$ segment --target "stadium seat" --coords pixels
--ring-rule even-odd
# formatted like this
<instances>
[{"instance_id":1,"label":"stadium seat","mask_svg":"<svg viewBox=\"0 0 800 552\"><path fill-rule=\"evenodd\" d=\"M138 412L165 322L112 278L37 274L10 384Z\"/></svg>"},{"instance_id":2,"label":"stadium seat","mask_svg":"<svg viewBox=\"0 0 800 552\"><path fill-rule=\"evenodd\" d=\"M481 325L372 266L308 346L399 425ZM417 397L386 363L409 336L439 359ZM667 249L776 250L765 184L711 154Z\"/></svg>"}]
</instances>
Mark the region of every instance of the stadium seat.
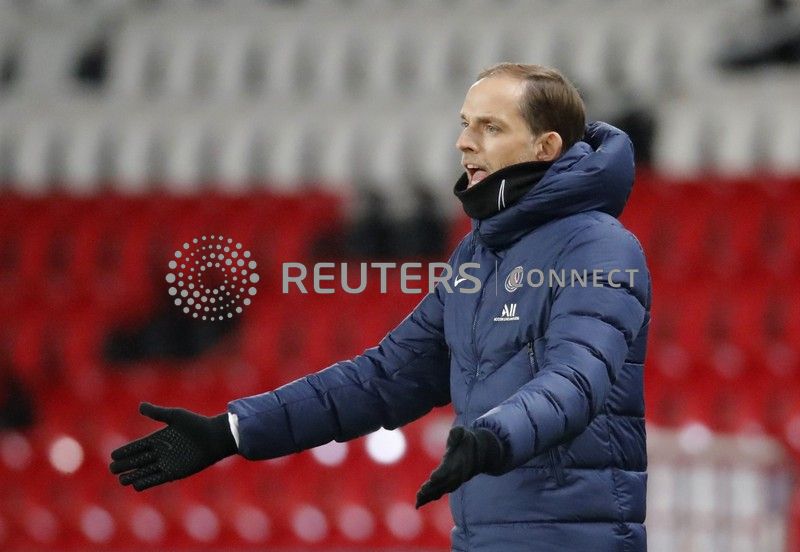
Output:
<instances>
[{"instance_id":1,"label":"stadium seat","mask_svg":"<svg viewBox=\"0 0 800 552\"><path fill-rule=\"evenodd\" d=\"M178 120L169 124L168 137L164 146L164 170L162 176L164 189L169 193L184 195L194 192L200 184L207 182L213 173L213 168L211 164L215 159L213 152L213 138L210 126L204 118L198 118Z\"/></svg>"},{"instance_id":2,"label":"stadium seat","mask_svg":"<svg viewBox=\"0 0 800 552\"><path fill-rule=\"evenodd\" d=\"M410 55L404 56L413 45L415 35L403 32L403 25L393 25L374 14L369 14L361 33L352 33L349 56L343 69L351 82L347 84L352 87L353 97L368 98L390 97L398 92L412 90L416 81L415 61Z\"/></svg>"},{"instance_id":3,"label":"stadium seat","mask_svg":"<svg viewBox=\"0 0 800 552\"><path fill-rule=\"evenodd\" d=\"M756 109L742 109L741 104L724 105L724 103L715 107L712 112L713 119L710 125L711 131L709 144L713 146L709 161L722 176L733 177L749 174L759 166L763 165L763 146L768 129L763 127L763 115Z\"/></svg>"},{"instance_id":4,"label":"stadium seat","mask_svg":"<svg viewBox=\"0 0 800 552\"><path fill-rule=\"evenodd\" d=\"M412 146L406 155L413 169L412 175L418 178L420 182L428 186L431 193L439 202L446 214L450 215L461 212L460 205L452 196L453 187L463 170L460 164L460 153L455 146L460 128L457 113L454 109L453 111L439 111L418 127L411 127L408 142Z\"/></svg>"},{"instance_id":5,"label":"stadium seat","mask_svg":"<svg viewBox=\"0 0 800 552\"><path fill-rule=\"evenodd\" d=\"M700 171L708 157L706 149L710 139L707 135L707 115L702 107L683 100L663 104L658 108L656 116L657 124L654 140L654 162L655 168L662 172L678 177L696 174Z\"/></svg>"},{"instance_id":6,"label":"stadium seat","mask_svg":"<svg viewBox=\"0 0 800 552\"><path fill-rule=\"evenodd\" d=\"M676 10L665 13L665 25L670 31L669 54L677 89L686 89L699 82L706 82L712 79L716 70L715 61L722 47L718 38L719 34L738 14L730 12L723 15L709 6L694 6L694 9Z\"/></svg>"},{"instance_id":7,"label":"stadium seat","mask_svg":"<svg viewBox=\"0 0 800 552\"><path fill-rule=\"evenodd\" d=\"M612 66L610 71L617 71L623 82L637 97L648 103L655 100L668 84L666 77L669 69L665 61L666 55L665 51L669 32L660 25L658 19L643 13L637 13L633 17L619 18L624 28L617 33L617 39L621 41L617 46L615 63L616 67Z\"/></svg>"},{"instance_id":8,"label":"stadium seat","mask_svg":"<svg viewBox=\"0 0 800 552\"><path fill-rule=\"evenodd\" d=\"M98 188L105 185L109 170L107 154L110 145L108 141L108 123L100 109L93 105L78 105L71 108L73 112L64 120L65 130L64 160L58 178L63 185L76 195L89 195L98 193Z\"/></svg>"},{"instance_id":9,"label":"stadium seat","mask_svg":"<svg viewBox=\"0 0 800 552\"><path fill-rule=\"evenodd\" d=\"M163 138L151 115L139 114L139 116L124 120L114 121L111 133L113 147L111 176L117 189L123 194L139 195L147 191L151 184L157 177L157 170L155 166L157 149L163 146Z\"/></svg>"},{"instance_id":10,"label":"stadium seat","mask_svg":"<svg viewBox=\"0 0 800 552\"><path fill-rule=\"evenodd\" d=\"M264 163L264 153L269 134L264 125L247 117L239 115L233 115L226 121L220 121L215 137L219 152L216 170L213 174L213 181L217 190L226 193L236 194L245 192L254 182L267 179L266 167Z\"/></svg>"},{"instance_id":11,"label":"stadium seat","mask_svg":"<svg viewBox=\"0 0 800 552\"><path fill-rule=\"evenodd\" d=\"M36 120L30 120L22 124L19 130L18 141L11 145L11 174L18 190L22 193L33 195L40 195L47 192L51 180L55 175L56 165L60 154L59 147L63 138L60 134L55 122L48 118L43 117Z\"/></svg>"},{"instance_id":12,"label":"stadium seat","mask_svg":"<svg viewBox=\"0 0 800 552\"><path fill-rule=\"evenodd\" d=\"M220 101L240 98L247 95L248 52L253 46L253 26L244 27L236 22L219 24L219 20L208 19L197 26L200 31L199 42L194 65L193 88L192 94L197 97Z\"/></svg>"},{"instance_id":13,"label":"stadium seat","mask_svg":"<svg viewBox=\"0 0 800 552\"><path fill-rule=\"evenodd\" d=\"M555 56L555 66L562 67L585 93L589 97L612 86L611 80L614 76L611 72L611 58L616 54L614 41L616 37L614 31L615 21L607 13L595 19L586 19L582 25L565 25L557 21L552 24L551 29L566 28L570 32L562 33L553 33L556 41Z\"/></svg>"},{"instance_id":14,"label":"stadium seat","mask_svg":"<svg viewBox=\"0 0 800 552\"><path fill-rule=\"evenodd\" d=\"M19 58L19 79L15 87L15 93L58 96L73 91L77 85L71 74L78 61L80 53L95 40L99 38L99 11L90 10L80 15L68 10L57 12L43 10L38 13L35 25L27 25L25 33L20 33Z\"/></svg>"},{"instance_id":15,"label":"stadium seat","mask_svg":"<svg viewBox=\"0 0 800 552\"><path fill-rule=\"evenodd\" d=\"M315 151L318 146L317 142L322 137L315 135L311 114L306 113L292 113L293 123L282 126L281 121L276 121L276 128L282 128L280 141L273 147L269 173L269 181L275 190L290 190L309 178L314 176L305 162Z\"/></svg>"},{"instance_id":16,"label":"stadium seat","mask_svg":"<svg viewBox=\"0 0 800 552\"><path fill-rule=\"evenodd\" d=\"M800 110L790 102L780 102L772 106L766 117L766 122L771 130L765 138L767 144L765 164L773 171L779 174L787 174L796 175L800 170L800 129Z\"/></svg>"}]
</instances>

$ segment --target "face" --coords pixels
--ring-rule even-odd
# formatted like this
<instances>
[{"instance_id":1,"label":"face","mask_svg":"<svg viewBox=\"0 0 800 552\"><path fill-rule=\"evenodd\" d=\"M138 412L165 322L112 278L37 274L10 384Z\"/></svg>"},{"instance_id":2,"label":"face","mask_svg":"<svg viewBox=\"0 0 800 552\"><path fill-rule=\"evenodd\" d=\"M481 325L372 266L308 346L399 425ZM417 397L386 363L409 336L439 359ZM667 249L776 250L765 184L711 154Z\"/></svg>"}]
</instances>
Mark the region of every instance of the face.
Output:
<instances>
[{"instance_id":1,"label":"face","mask_svg":"<svg viewBox=\"0 0 800 552\"><path fill-rule=\"evenodd\" d=\"M524 82L516 78L502 75L496 75L479 80L473 84L467 93L461 110L462 124L462 131L455 146L462 152L462 163L469 177L468 188L478 183L490 174L510 165L528 161L541 160L541 145L531 131L520 110L520 103L524 88Z\"/></svg>"}]
</instances>

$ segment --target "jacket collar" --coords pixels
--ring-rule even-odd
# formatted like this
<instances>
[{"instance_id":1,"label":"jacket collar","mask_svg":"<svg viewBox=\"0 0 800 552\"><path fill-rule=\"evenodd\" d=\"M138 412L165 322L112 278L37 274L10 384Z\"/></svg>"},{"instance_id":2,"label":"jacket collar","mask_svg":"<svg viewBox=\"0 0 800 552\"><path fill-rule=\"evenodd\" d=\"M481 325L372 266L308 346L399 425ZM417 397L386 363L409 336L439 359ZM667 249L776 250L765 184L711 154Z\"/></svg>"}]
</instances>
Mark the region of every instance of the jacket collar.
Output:
<instances>
[{"instance_id":1,"label":"jacket collar","mask_svg":"<svg viewBox=\"0 0 800 552\"><path fill-rule=\"evenodd\" d=\"M496 171L474 186L468 188L468 176L465 172L454 186L454 193L462 203L465 213L472 218L482 220L492 216L514 204L540 181L552 164L552 162L525 162L512 165Z\"/></svg>"},{"instance_id":2,"label":"jacket collar","mask_svg":"<svg viewBox=\"0 0 800 552\"><path fill-rule=\"evenodd\" d=\"M583 140L578 142L554 162L538 182L514 204L487 218L472 220L473 231L484 245L491 249L502 249L509 246L537 227L547 222L581 212L596 210L617 217L621 214L632 189L634 174L633 148L629 137L620 130L601 121L587 125ZM502 171L514 173L517 169L509 167ZM509 176L499 175L508 181Z\"/></svg>"}]
</instances>

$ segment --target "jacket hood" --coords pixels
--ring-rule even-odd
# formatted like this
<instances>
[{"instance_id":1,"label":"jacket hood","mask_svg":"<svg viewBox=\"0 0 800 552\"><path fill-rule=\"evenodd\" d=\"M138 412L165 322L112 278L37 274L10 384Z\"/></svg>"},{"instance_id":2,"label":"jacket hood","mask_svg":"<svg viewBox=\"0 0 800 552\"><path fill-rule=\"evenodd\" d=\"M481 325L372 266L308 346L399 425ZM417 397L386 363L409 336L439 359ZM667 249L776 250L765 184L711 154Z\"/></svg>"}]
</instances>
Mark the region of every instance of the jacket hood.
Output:
<instances>
[{"instance_id":1,"label":"jacket hood","mask_svg":"<svg viewBox=\"0 0 800 552\"><path fill-rule=\"evenodd\" d=\"M576 143L555 162L532 188L514 204L492 216L482 220L473 219L472 225L480 240L491 249L499 249L510 245L535 228L549 221L582 212L597 210L618 217L622 212L632 189L634 177L634 160L632 142L623 131L604 122L595 122L586 126L583 140ZM525 164L519 164L497 172L487 178L508 178L506 169L516 172Z\"/></svg>"}]
</instances>

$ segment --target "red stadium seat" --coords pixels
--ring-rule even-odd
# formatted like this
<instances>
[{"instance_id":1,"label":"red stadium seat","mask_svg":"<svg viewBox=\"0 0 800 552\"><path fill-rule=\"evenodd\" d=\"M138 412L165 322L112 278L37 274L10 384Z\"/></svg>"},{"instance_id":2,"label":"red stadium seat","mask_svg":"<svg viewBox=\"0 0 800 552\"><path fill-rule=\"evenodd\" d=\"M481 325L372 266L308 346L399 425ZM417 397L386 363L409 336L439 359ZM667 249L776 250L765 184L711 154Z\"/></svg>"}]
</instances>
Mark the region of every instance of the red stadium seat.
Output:
<instances>
[{"instance_id":1,"label":"red stadium seat","mask_svg":"<svg viewBox=\"0 0 800 552\"><path fill-rule=\"evenodd\" d=\"M711 277L724 281L741 281L761 273L763 262L761 255L760 241L765 225L773 215L770 211L771 206L767 194L767 187L762 184L746 182L738 184L728 185L723 184L716 187L719 191L714 202L714 208L705 221L704 246L703 256L707 261L711 270Z\"/></svg>"},{"instance_id":2,"label":"red stadium seat","mask_svg":"<svg viewBox=\"0 0 800 552\"><path fill-rule=\"evenodd\" d=\"M640 237L648 257L649 268L665 281L682 282L707 275L708 271L708 261L703 258L701 237L704 236L704 226L713 208L714 193L704 186L692 183L663 186L657 197L657 206L651 214L650 233Z\"/></svg>"},{"instance_id":3,"label":"red stadium seat","mask_svg":"<svg viewBox=\"0 0 800 552\"><path fill-rule=\"evenodd\" d=\"M797 215L800 211L800 195L797 191L796 183L791 183L786 186L773 183L768 189L771 193L768 200L769 204L767 209L769 216L765 217L759 238L759 246L763 272L762 276L782 283L791 284L796 280L796 276L800 267L800 227L797 223Z\"/></svg>"}]
</instances>

